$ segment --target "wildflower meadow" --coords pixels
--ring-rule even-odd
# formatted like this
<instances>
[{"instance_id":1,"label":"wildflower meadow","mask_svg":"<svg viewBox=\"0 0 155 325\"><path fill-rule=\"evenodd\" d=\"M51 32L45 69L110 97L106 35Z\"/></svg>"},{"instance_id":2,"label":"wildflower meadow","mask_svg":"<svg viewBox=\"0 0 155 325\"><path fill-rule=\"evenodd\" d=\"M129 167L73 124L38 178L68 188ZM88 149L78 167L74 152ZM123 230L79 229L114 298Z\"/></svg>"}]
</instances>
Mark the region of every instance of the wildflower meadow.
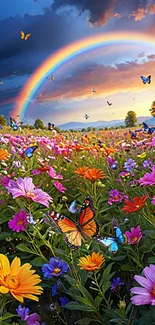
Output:
<instances>
[{"instance_id":1,"label":"wildflower meadow","mask_svg":"<svg viewBox=\"0 0 155 325\"><path fill-rule=\"evenodd\" d=\"M57 325L90 324L115 325L146 325L155 324L155 157L154 153L155 137L141 130L135 140L131 138L130 133L127 129L88 132L84 134L80 132L69 132L55 133L48 131L14 131L6 127L1 131L0 140L0 294L0 325L7 325Z\"/></svg>"}]
</instances>

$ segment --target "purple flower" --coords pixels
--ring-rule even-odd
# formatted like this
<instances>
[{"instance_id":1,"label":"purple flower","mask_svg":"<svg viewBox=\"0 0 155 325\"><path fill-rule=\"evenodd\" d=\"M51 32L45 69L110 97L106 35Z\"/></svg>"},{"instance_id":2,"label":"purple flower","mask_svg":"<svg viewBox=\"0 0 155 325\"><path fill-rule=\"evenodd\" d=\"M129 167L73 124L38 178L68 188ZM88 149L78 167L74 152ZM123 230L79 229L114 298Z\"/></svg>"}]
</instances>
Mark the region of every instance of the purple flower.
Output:
<instances>
[{"instance_id":1,"label":"purple flower","mask_svg":"<svg viewBox=\"0 0 155 325\"><path fill-rule=\"evenodd\" d=\"M127 172L131 172L136 166L136 162L131 158L126 162L124 163L124 167Z\"/></svg>"},{"instance_id":2,"label":"purple flower","mask_svg":"<svg viewBox=\"0 0 155 325\"><path fill-rule=\"evenodd\" d=\"M43 272L45 278L52 278L53 276L57 276L56 277L61 275L62 274L67 272L68 270L68 264L60 258L56 257L57 258L53 257L52 257L49 262L48 264L44 264L42 268L42 272Z\"/></svg>"},{"instance_id":3,"label":"purple flower","mask_svg":"<svg viewBox=\"0 0 155 325\"><path fill-rule=\"evenodd\" d=\"M24 307L23 308L20 304L16 310L17 314L21 317L22 320L25 320L26 317L29 313L29 308Z\"/></svg>"},{"instance_id":4,"label":"purple flower","mask_svg":"<svg viewBox=\"0 0 155 325\"><path fill-rule=\"evenodd\" d=\"M148 185L150 186L155 184L155 166L152 167L152 171L151 173L147 173L141 178L139 180L140 185L144 185L144 186Z\"/></svg>"},{"instance_id":5,"label":"purple flower","mask_svg":"<svg viewBox=\"0 0 155 325\"><path fill-rule=\"evenodd\" d=\"M22 196L35 202L37 202L46 206L47 207L49 207L49 202L53 201L52 200L52 198L45 192L40 189L36 189L36 188L32 181L32 178L28 177L23 178L25 179L19 178L16 180L18 181L10 180L7 188L9 194L11 193L14 199L15 198L20 197Z\"/></svg>"},{"instance_id":6,"label":"purple flower","mask_svg":"<svg viewBox=\"0 0 155 325\"><path fill-rule=\"evenodd\" d=\"M9 176L5 176L1 178L1 182L4 188L5 186L7 188L9 183L11 179L11 177Z\"/></svg>"},{"instance_id":7,"label":"purple flower","mask_svg":"<svg viewBox=\"0 0 155 325\"><path fill-rule=\"evenodd\" d=\"M21 231L25 231L26 227L26 226L28 223L27 217L27 213L23 210L20 210L20 212L18 212L14 215L12 217L12 221L11 219L8 223L9 228L13 231L19 232Z\"/></svg>"},{"instance_id":8,"label":"purple flower","mask_svg":"<svg viewBox=\"0 0 155 325\"><path fill-rule=\"evenodd\" d=\"M108 201L109 204L112 205L114 204L112 203L121 202L122 202L123 199L127 199L128 197L122 194L116 189L112 190L109 192L110 197Z\"/></svg>"},{"instance_id":9,"label":"purple flower","mask_svg":"<svg viewBox=\"0 0 155 325\"><path fill-rule=\"evenodd\" d=\"M13 163L13 167L16 169L20 168L22 165L20 161L14 161Z\"/></svg>"},{"instance_id":10,"label":"purple flower","mask_svg":"<svg viewBox=\"0 0 155 325\"><path fill-rule=\"evenodd\" d=\"M109 156L107 157L107 161L110 167L111 167L111 166L116 164L116 161L113 157Z\"/></svg>"},{"instance_id":11,"label":"purple flower","mask_svg":"<svg viewBox=\"0 0 155 325\"><path fill-rule=\"evenodd\" d=\"M135 275L134 278L141 286L142 287L133 287L130 292L136 295L131 298L131 300L132 304L137 305L143 305L150 304L153 306L155 306L155 265L150 264L150 265L144 268L143 273L144 271L144 276Z\"/></svg>"},{"instance_id":12,"label":"purple flower","mask_svg":"<svg viewBox=\"0 0 155 325\"><path fill-rule=\"evenodd\" d=\"M122 285L123 287L124 283L123 281L122 283L119 277L115 279L113 277L111 285L111 291L115 293L119 293L119 292L121 288Z\"/></svg>"},{"instance_id":13,"label":"purple flower","mask_svg":"<svg viewBox=\"0 0 155 325\"><path fill-rule=\"evenodd\" d=\"M24 307L23 308L20 304L16 310L17 314L20 316L22 320L26 321L26 325L40 325L40 316L36 313L32 313L34 314L29 315L29 308Z\"/></svg>"},{"instance_id":14,"label":"purple flower","mask_svg":"<svg viewBox=\"0 0 155 325\"><path fill-rule=\"evenodd\" d=\"M69 301L70 300L66 297L60 297L59 300L61 307L64 307Z\"/></svg>"},{"instance_id":15,"label":"purple flower","mask_svg":"<svg viewBox=\"0 0 155 325\"><path fill-rule=\"evenodd\" d=\"M39 170L32 170L31 173L35 176L40 174L42 172Z\"/></svg>"},{"instance_id":16,"label":"purple flower","mask_svg":"<svg viewBox=\"0 0 155 325\"><path fill-rule=\"evenodd\" d=\"M150 158L146 160L143 162L143 167L146 168L152 168L153 164Z\"/></svg>"}]
</instances>

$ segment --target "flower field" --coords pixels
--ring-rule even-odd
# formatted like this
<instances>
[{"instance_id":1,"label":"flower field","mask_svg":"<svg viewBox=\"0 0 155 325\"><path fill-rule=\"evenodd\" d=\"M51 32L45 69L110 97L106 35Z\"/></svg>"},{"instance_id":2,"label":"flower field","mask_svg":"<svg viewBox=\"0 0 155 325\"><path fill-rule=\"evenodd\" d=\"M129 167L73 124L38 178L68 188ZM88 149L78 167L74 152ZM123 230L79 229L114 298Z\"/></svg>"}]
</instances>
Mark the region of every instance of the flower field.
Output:
<instances>
[{"instance_id":1,"label":"flower field","mask_svg":"<svg viewBox=\"0 0 155 325\"><path fill-rule=\"evenodd\" d=\"M155 169L155 158L154 154L155 138L146 134L142 131L138 133L138 138L133 140L127 130L101 131L89 132L85 134L69 132L54 135L48 131L32 132L23 130L23 132L14 131L7 129L1 130L0 141L0 295L0 324L5 325L13 324L42 325L60 324L71 325L75 324L130 325L155 325Z\"/></svg>"}]
</instances>

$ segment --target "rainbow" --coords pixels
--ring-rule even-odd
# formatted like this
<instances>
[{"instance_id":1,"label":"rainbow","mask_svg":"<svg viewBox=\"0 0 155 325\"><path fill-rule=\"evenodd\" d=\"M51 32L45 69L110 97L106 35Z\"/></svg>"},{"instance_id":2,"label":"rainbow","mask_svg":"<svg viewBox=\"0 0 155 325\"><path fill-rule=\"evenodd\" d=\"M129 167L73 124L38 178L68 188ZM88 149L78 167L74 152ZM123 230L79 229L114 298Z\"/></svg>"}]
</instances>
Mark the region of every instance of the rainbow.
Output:
<instances>
[{"instance_id":1,"label":"rainbow","mask_svg":"<svg viewBox=\"0 0 155 325\"><path fill-rule=\"evenodd\" d=\"M91 37L78 40L62 48L47 58L36 70L29 79L17 97L15 107L12 113L12 116L20 115L21 120L24 117L28 109L29 104L29 100L32 100L39 90L47 77L52 74L62 65L80 54L91 50L96 48L114 44L129 44L129 43L137 45L143 44L144 45L155 45L155 38L148 35L137 33L117 32L115 33L99 34Z\"/></svg>"}]
</instances>

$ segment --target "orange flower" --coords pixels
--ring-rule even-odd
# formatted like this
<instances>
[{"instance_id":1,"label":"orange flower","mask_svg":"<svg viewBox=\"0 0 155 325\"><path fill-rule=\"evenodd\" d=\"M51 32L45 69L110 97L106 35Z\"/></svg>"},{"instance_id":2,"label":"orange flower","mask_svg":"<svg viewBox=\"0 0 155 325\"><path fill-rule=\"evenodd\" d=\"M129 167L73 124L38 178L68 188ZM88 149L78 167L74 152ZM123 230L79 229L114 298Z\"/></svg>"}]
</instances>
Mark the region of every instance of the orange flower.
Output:
<instances>
[{"instance_id":1,"label":"orange flower","mask_svg":"<svg viewBox=\"0 0 155 325\"><path fill-rule=\"evenodd\" d=\"M145 196L139 197L135 197L133 200L133 202L128 200L125 200L125 206L121 209L127 212L125 213L127 214L141 210L144 206L145 205L145 201L146 201L148 197L144 195Z\"/></svg>"},{"instance_id":2,"label":"orange flower","mask_svg":"<svg viewBox=\"0 0 155 325\"><path fill-rule=\"evenodd\" d=\"M94 252L93 251L92 255L88 255L84 257L82 257L79 259L79 263L78 265L82 270L86 270L91 272L96 270L100 269L100 268L105 260L103 254L98 253Z\"/></svg>"},{"instance_id":3,"label":"orange flower","mask_svg":"<svg viewBox=\"0 0 155 325\"><path fill-rule=\"evenodd\" d=\"M88 169L86 166L82 166L84 167L81 167L74 171L74 173L76 173L82 177L84 177L85 174Z\"/></svg>"},{"instance_id":4,"label":"orange flower","mask_svg":"<svg viewBox=\"0 0 155 325\"><path fill-rule=\"evenodd\" d=\"M85 173L83 177L90 180L91 182L95 182L97 180L104 178L105 176L101 169L91 168L93 169L88 169Z\"/></svg>"},{"instance_id":5,"label":"orange flower","mask_svg":"<svg viewBox=\"0 0 155 325\"><path fill-rule=\"evenodd\" d=\"M41 282L40 276L36 274L34 270L30 270L32 266L28 263L24 264L21 267L21 263L20 258L16 257L12 260L11 266L8 259L4 254L0 254L0 293L4 294L11 293L13 297L22 303L23 303L24 299L23 300L24 297L30 299L37 301L38 301L38 297L35 296L37 295L41 295L42 291L43 290L41 286L37 286L35 285Z\"/></svg>"},{"instance_id":6,"label":"orange flower","mask_svg":"<svg viewBox=\"0 0 155 325\"><path fill-rule=\"evenodd\" d=\"M0 148L0 161L5 160L6 160L12 155L10 154L4 149Z\"/></svg>"}]
</instances>

